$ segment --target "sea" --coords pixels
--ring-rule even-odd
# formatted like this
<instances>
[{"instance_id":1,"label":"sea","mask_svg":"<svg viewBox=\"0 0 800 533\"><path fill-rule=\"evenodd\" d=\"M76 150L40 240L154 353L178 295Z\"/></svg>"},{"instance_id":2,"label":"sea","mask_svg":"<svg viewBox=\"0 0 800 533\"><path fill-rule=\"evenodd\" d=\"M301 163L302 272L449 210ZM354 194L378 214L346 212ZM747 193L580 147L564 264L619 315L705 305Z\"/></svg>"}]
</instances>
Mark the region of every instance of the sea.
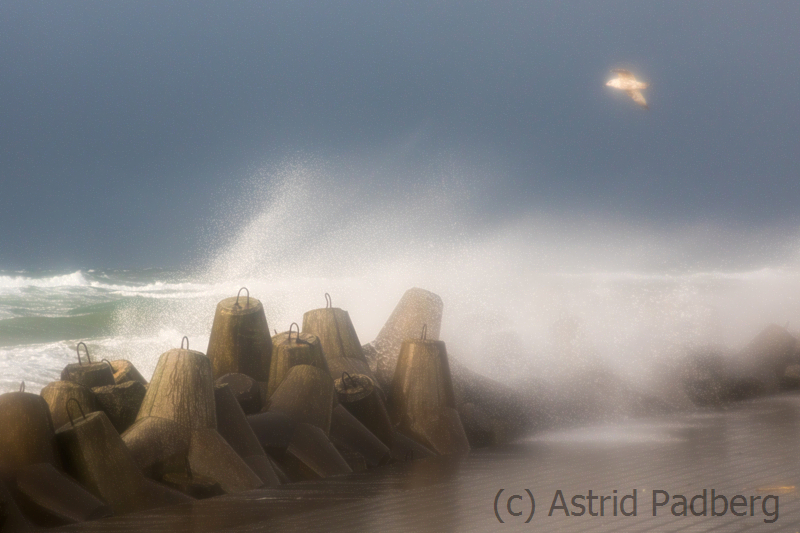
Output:
<instances>
[{"instance_id":1,"label":"sea","mask_svg":"<svg viewBox=\"0 0 800 533\"><path fill-rule=\"evenodd\" d=\"M795 240L783 233L771 240L766 232L697 223L665 228L596 215L523 210L501 219L480 218L485 193L469 173L446 171L414 181L393 180L393 188L377 188L368 180L347 181L347 169L293 163L253 174L216 214L205 244L184 266L169 268L105 268L0 270L0 393L21 389L34 392L59 377L64 366L78 361L76 346L84 341L92 360L129 359L148 378L162 354L187 338L191 349L205 352L218 301L242 293L262 301L271 333L287 331L294 321L302 326L303 312L325 306L328 293L334 306L348 310L362 345L373 340L405 291L415 286L439 294L445 303L441 334L449 355L476 371L500 381L524 385L528 378L559 380L580 365L602 363L619 376L643 387L658 381L665 362L675 361L699 346L713 345L732 352L742 347L765 326L773 322L800 332L800 267Z\"/></svg>"}]
</instances>

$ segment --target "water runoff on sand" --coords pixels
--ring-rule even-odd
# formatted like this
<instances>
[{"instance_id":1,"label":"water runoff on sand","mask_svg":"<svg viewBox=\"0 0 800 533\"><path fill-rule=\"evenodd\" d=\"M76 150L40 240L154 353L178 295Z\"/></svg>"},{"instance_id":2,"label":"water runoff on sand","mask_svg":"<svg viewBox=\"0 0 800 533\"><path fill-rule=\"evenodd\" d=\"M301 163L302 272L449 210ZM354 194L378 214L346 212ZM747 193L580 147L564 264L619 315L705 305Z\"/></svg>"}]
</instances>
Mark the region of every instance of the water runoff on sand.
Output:
<instances>
[{"instance_id":1,"label":"water runoff on sand","mask_svg":"<svg viewBox=\"0 0 800 533\"><path fill-rule=\"evenodd\" d=\"M765 244L761 236L722 235L712 227L698 226L661 232L609 220L578 218L524 210L507 219L480 222L479 212L485 189L470 171L434 171L424 179L399 179L377 188L369 177L354 179L354 169L292 163L253 175L210 225L208 244L194 263L181 270L143 269L134 270L0 271L0 393L18 389L21 380L31 392L58 378L64 365L75 360L75 344L85 340L94 358L129 358L146 376L151 374L161 353L178 345L185 334L194 348L205 352L216 303L245 285L264 305L270 327L283 332L307 310L325 306L324 292L331 293L334 305L349 311L362 343L372 341L406 289L417 286L440 294L445 304L441 335L451 356L490 377L525 386L529 379L565 380L576 365L602 365L625 379L645 387L658 380L659 363L682 355L690 347L707 343L740 347L769 322L788 323L790 331L800 331L800 273L788 242ZM746 261L716 261L708 249L738 249L751 245ZM779 254L760 254L760 245Z\"/></svg>"}]
</instances>

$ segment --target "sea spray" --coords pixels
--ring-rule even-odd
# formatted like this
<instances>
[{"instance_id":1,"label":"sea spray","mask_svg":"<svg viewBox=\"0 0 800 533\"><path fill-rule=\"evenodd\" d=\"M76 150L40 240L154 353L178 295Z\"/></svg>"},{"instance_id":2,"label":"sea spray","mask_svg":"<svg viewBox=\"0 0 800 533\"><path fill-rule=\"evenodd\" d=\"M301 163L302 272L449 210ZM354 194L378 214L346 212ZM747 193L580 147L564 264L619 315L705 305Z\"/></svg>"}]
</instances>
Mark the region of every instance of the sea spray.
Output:
<instances>
[{"instance_id":1,"label":"sea spray","mask_svg":"<svg viewBox=\"0 0 800 533\"><path fill-rule=\"evenodd\" d=\"M245 286L263 303L269 325L282 332L306 311L323 305L325 292L332 294L336 306L348 310L362 342L374 339L405 290L417 286L439 294L445 303L441 335L452 357L491 377L506 377L523 382L529 377L562 382L578 369L602 366L644 387L665 362L679 358L691 347L709 342L738 349L768 323L789 324L790 331L800 330L800 272L791 248L797 240L785 233L768 239L763 232L724 231L709 224L694 227L653 228L583 213L526 212L488 221L480 216L482 202L493 201L488 192L492 178L467 169L432 170L414 176L381 168L292 163L252 175L236 195L222 204L196 267L179 272L90 270L44 273L0 271L0 390L16 390L23 378L31 391L42 387L73 359L75 343L85 339L96 358L129 359L149 378L160 355L188 335L193 348L205 351L216 304Z\"/></svg>"}]
</instances>

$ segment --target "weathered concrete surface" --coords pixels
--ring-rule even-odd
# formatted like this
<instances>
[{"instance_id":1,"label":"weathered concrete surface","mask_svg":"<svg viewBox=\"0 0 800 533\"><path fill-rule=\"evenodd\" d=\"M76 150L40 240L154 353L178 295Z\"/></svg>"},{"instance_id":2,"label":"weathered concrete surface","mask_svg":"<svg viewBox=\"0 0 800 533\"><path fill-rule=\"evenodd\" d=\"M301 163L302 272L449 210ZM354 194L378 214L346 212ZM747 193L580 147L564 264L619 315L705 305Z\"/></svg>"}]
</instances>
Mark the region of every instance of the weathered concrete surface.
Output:
<instances>
[{"instance_id":1,"label":"weathered concrete surface","mask_svg":"<svg viewBox=\"0 0 800 533\"><path fill-rule=\"evenodd\" d=\"M368 361L380 385L384 390L388 390L391 384L402 343L408 339L419 338L423 327L426 327L427 338L431 340L439 340L440 331L443 309L442 299L437 295L429 291L418 288L413 288L406 291L391 314L376 338L367 346L371 347L365 350L365 355L369 354Z\"/></svg>"},{"instance_id":2,"label":"weathered concrete surface","mask_svg":"<svg viewBox=\"0 0 800 533\"><path fill-rule=\"evenodd\" d=\"M352 470L321 429L310 424L299 423L295 431L281 463L289 477L295 480L310 479L316 479L352 473Z\"/></svg>"},{"instance_id":3,"label":"weathered concrete surface","mask_svg":"<svg viewBox=\"0 0 800 533\"><path fill-rule=\"evenodd\" d=\"M230 373L216 379L215 384L220 385L227 384L230 388L243 411L247 415L259 413L263 406L260 386L258 382L249 376L238 373Z\"/></svg>"},{"instance_id":4,"label":"weathered concrete surface","mask_svg":"<svg viewBox=\"0 0 800 533\"><path fill-rule=\"evenodd\" d=\"M262 447L274 457L280 458L284 454L290 443L298 423L286 414L275 412L265 412L255 415L248 416L247 420Z\"/></svg>"},{"instance_id":5,"label":"weathered concrete surface","mask_svg":"<svg viewBox=\"0 0 800 533\"><path fill-rule=\"evenodd\" d=\"M191 470L195 473L212 479L219 483L223 491L227 493L236 493L260 488L264 486L264 482L259 478L216 430L201 428L192 431L191 441L188 453L188 459Z\"/></svg>"},{"instance_id":6,"label":"weathered concrete surface","mask_svg":"<svg viewBox=\"0 0 800 533\"><path fill-rule=\"evenodd\" d=\"M228 384L215 386L215 399L217 411L218 430L220 434L233 449L259 477L265 486L275 486L280 483L276 474L273 470L264 450L248 422L245 415L233 394Z\"/></svg>"},{"instance_id":7,"label":"weathered concrete surface","mask_svg":"<svg viewBox=\"0 0 800 533\"><path fill-rule=\"evenodd\" d=\"M292 367L299 365L308 365L315 366L329 373L329 370L319 338L308 333L293 332L290 336L289 332L284 332L272 337L273 347L271 363L267 388L267 398L271 397Z\"/></svg>"},{"instance_id":8,"label":"weathered concrete surface","mask_svg":"<svg viewBox=\"0 0 800 533\"><path fill-rule=\"evenodd\" d=\"M332 442L338 446L343 445L360 454L371 468L385 464L390 460L391 454L390 449L368 429L342 405L333 408L330 436Z\"/></svg>"},{"instance_id":9,"label":"weathered concrete surface","mask_svg":"<svg viewBox=\"0 0 800 533\"><path fill-rule=\"evenodd\" d=\"M308 423L319 427L326 435L330 433L331 413L333 404L334 390L333 381L324 369L308 365L298 365L291 368L287 375L270 399L266 410L270 412L277 412L285 414L298 422Z\"/></svg>"},{"instance_id":10,"label":"weathered concrete surface","mask_svg":"<svg viewBox=\"0 0 800 533\"><path fill-rule=\"evenodd\" d=\"M491 435L483 435L480 428L470 428L469 434L478 438L470 444L477 446L493 443L508 442L541 425L541 419L549 415L533 411L541 404L537 398L529 397L518 390L472 371L458 361L456 357L450 357L449 361L457 410L461 410L462 404L470 403L481 408L492 420ZM439 296L423 289L413 288L406 292L374 341L363 347L363 351L381 386L386 390L393 377L403 341L419 338L424 325L427 339L438 340L442 317L443 303Z\"/></svg>"},{"instance_id":11,"label":"weathered concrete surface","mask_svg":"<svg viewBox=\"0 0 800 533\"><path fill-rule=\"evenodd\" d=\"M162 354L157 365L138 414L137 420L148 417L167 418L186 428L216 428L216 410L214 400L212 370L210 360L202 353L186 349L173 349Z\"/></svg>"},{"instance_id":12,"label":"weathered concrete surface","mask_svg":"<svg viewBox=\"0 0 800 533\"><path fill-rule=\"evenodd\" d=\"M0 533L10 533L27 532L32 530L33 526L25 517L2 479L0 479Z\"/></svg>"},{"instance_id":13,"label":"weathered concrete surface","mask_svg":"<svg viewBox=\"0 0 800 533\"><path fill-rule=\"evenodd\" d=\"M395 432L393 439L393 446L391 450L391 456L393 461L398 462L404 462L438 456L435 452L424 446L415 440L399 432Z\"/></svg>"},{"instance_id":14,"label":"weathered concrete surface","mask_svg":"<svg viewBox=\"0 0 800 533\"><path fill-rule=\"evenodd\" d=\"M47 463L59 467L61 463L55 440L54 430L48 405L44 399L38 395L24 392L13 392L0 395L0 470L14 471L20 468L40 463Z\"/></svg>"},{"instance_id":15,"label":"weathered concrete surface","mask_svg":"<svg viewBox=\"0 0 800 533\"><path fill-rule=\"evenodd\" d=\"M17 472L15 477L18 500L24 513L39 525L45 527L83 522L111 516L112 512L108 505L83 489L80 485L48 463L42 463L26 467Z\"/></svg>"},{"instance_id":16,"label":"weathered concrete surface","mask_svg":"<svg viewBox=\"0 0 800 533\"><path fill-rule=\"evenodd\" d=\"M319 340L332 378L336 379L341 377L343 372L351 374L366 374L375 381L375 378L364 356L361 345L348 312L338 308L321 308L304 313L302 332L316 336Z\"/></svg>"},{"instance_id":17,"label":"weathered concrete surface","mask_svg":"<svg viewBox=\"0 0 800 533\"><path fill-rule=\"evenodd\" d=\"M64 462L65 470L85 488L110 505L115 514L120 514L189 501L189 498L177 492L150 482L145 478L125 444L103 412L97 411L76 420L74 424L65 425L55 434Z\"/></svg>"},{"instance_id":18,"label":"weathered concrete surface","mask_svg":"<svg viewBox=\"0 0 800 533\"><path fill-rule=\"evenodd\" d=\"M105 412L117 432L121 434L127 430L135 421L146 394L146 388L141 382L131 380L118 384L92 388L98 408Z\"/></svg>"},{"instance_id":19,"label":"weathered concrete surface","mask_svg":"<svg viewBox=\"0 0 800 533\"><path fill-rule=\"evenodd\" d=\"M263 454L257 454L255 455L243 457L244 461L247 465L261 480L264 487L273 487L282 483L282 482L275 468L275 466L267 455Z\"/></svg>"},{"instance_id":20,"label":"weathered concrete surface","mask_svg":"<svg viewBox=\"0 0 800 533\"><path fill-rule=\"evenodd\" d=\"M79 404L80 409L72 402L71 408L73 418L79 416L81 408L85 414L98 410L96 399L94 393L88 388L78 383L70 381L54 381L45 386L40 392L40 396L47 402L50 411L54 429L58 429L69 422L70 418L66 407L69 400L74 398Z\"/></svg>"},{"instance_id":21,"label":"weathered concrete surface","mask_svg":"<svg viewBox=\"0 0 800 533\"><path fill-rule=\"evenodd\" d=\"M192 473L178 472L166 474L163 478L162 482L168 486L195 499L204 499L225 494L218 482L210 478Z\"/></svg>"},{"instance_id":22,"label":"weathered concrete surface","mask_svg":"<svg viewBox=\"0 0 800 533\"><path fill-rule=\"evenodd\" d=\"M136 381L146 386L148 384L147 380L143 377L131 362L127 360L115 360L110 362L113 372L113 376L116 384L121 384L130 381Z\"/></svg>"},{"instance_id":23,"label":"weathered concrete surface","mask_svg":"<svg viewBox=\"0 0 800 533\"><path fill-rule=\"evenodd\" d=\"M360 374L347 374L335 380L335 389L339 403L343 406L388 447L392 448L395 428L389 416L381 391L374 383L373 379L366 375Z\"/></svg>"},{"instance_id":24,"label":"weathered concrete surface","mask_svg":"<svg viewBox=\"0 0 800 533\"><path fill-rule=\"evenodd\" d=\"M390 407L390 415L399 430L440 454L462 454L468 452L470 447L456 408L456 404L445 345L442 341L419 339L404 341L401 350L393 380Z\"/></svg>"},{"instance_id":25,"label":"weathered concrete surface","mask_svg":"<svg viewBox=\"0 0 800 533\"><path fill-rule=\"evenodd\" d=\"M257 381L267 382L272 350L272 341L263 306L259 300L248 296L228 298L218 303L207 350L207 354L212 363L214 377L218 378L228 373L240 373L248 375Z\"/></svg>"},{"instance_id":26,"label":"weathered concrete surface","mask_svg":"<svg viewBox=\"0 0 800 533\"><path fill-rule=\"evenodd\" d=\"M173 420L156 417L145 417L136 421L121 437L126 446L139 467L146 475L155 479L159 479L175 465L179 467L183 464L189 448L191 432Z\"/></svg>"},{"instance_id":27,"label":"weathered concrete surface","mask_svg":"<svg viewBox=\"0 0 800 533\"><path fill-rule=\"evenodd\" d=\"M76 363L68 364L63 370L61 376L61 381L72 381L89 388L111 385L115 384L114 375L112 369L107 362L102 361L91 363Z\"/></svg>"}]
</instances>

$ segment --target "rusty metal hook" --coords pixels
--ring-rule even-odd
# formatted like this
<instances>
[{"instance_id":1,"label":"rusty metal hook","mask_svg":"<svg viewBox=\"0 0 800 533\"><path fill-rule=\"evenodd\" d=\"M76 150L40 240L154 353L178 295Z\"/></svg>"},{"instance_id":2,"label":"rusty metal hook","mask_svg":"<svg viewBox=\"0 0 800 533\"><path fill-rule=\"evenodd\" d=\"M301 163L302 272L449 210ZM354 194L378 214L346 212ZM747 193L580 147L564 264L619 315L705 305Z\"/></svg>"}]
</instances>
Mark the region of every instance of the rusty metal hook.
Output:
<instances>
[{"instance_id":1,"label":"rusty metal hook","mask_svg":"<svg viewBox=\"0 0 800 533\"><path fill-rule=\"evenodd\" d=\"M352 387L353 386L357 386L358 384L347 371L343 371L341 379L343 384L345 387L345 389L348 389L347 380L349 380ZM345 377L346 375L347 379L346 381Z\"/></svg>"},{"instance_id":2,"label":"rusty metal hook","mask_svg":"<svg viewBox=\"0 0 800 533\"><path fill-rule=\"evenodd\" d=\"M297 329L296 342L299 342L300 338L299 337L300 333L300 329L298 324L294 322L293 322L290 326L288 334L288 342L291 342L291 333L292 335L293 326L297 326Z\"/></svg>"},{"instance_id":3,"label":"rusty metal hook","mask_svg":"<svg viewBox=\"0 0 800 533\"><path fill-rule=\"evenodd\" d=\"M181 345L181 349L183 349L184 341L186 342L186 350L189 350L189 340L187 336L185 336L182 338Z\"/></svg>"},{"instance_id":4,"label":"rusty metal hook","mask_svg":"<svg viewBox=\"0 0 800 533\"><path fill-rule=\"evenodd\" d=\"M331 296L327 293L325 293L326 304L326 308L332 308L332 300Z\"/></svg>"},{"instance_id":5,"label":"rusty metal hook","mask_svg":"<svg viewBox=\"0 0 800 533\"><path fill-rule=\"evenodd\" d=\"M240 294L242 290L245 290L247 295L246 306L248 309L249 307L249 291L246 287L242 287L238 292L236 301L234 305L239 308L239 304L238 302Z\"/></svg>"},{"instance_id":6,"label":"rusty metal hook","mask_svg":"<svg viewBox=\"0 0 800 533\"><path fill-rule=\"evenodd\" d=\"M79 409L84 420L86 419L85 413L83 411L82 407L76 398L69 398L65 405L65 409L67 413L71 424L74 428L74 421L71 412L69 408L71 402L75 402Z\"/></svg>"},{"instance_id":7,"label":"rusty metal hook","mask_svg":"<svg viewBox=\"0 0 800 533\"><path fill-rule=\"evenodd\" d=\"M80 346L83 345L85 350L87 361L90 365L91 363L90 355L89 353L87 345L83 342L79 342L76 347L76 352L78 357L79 365L83 366L82 365L80 353Z\"/></svg>"}]
</instances>

